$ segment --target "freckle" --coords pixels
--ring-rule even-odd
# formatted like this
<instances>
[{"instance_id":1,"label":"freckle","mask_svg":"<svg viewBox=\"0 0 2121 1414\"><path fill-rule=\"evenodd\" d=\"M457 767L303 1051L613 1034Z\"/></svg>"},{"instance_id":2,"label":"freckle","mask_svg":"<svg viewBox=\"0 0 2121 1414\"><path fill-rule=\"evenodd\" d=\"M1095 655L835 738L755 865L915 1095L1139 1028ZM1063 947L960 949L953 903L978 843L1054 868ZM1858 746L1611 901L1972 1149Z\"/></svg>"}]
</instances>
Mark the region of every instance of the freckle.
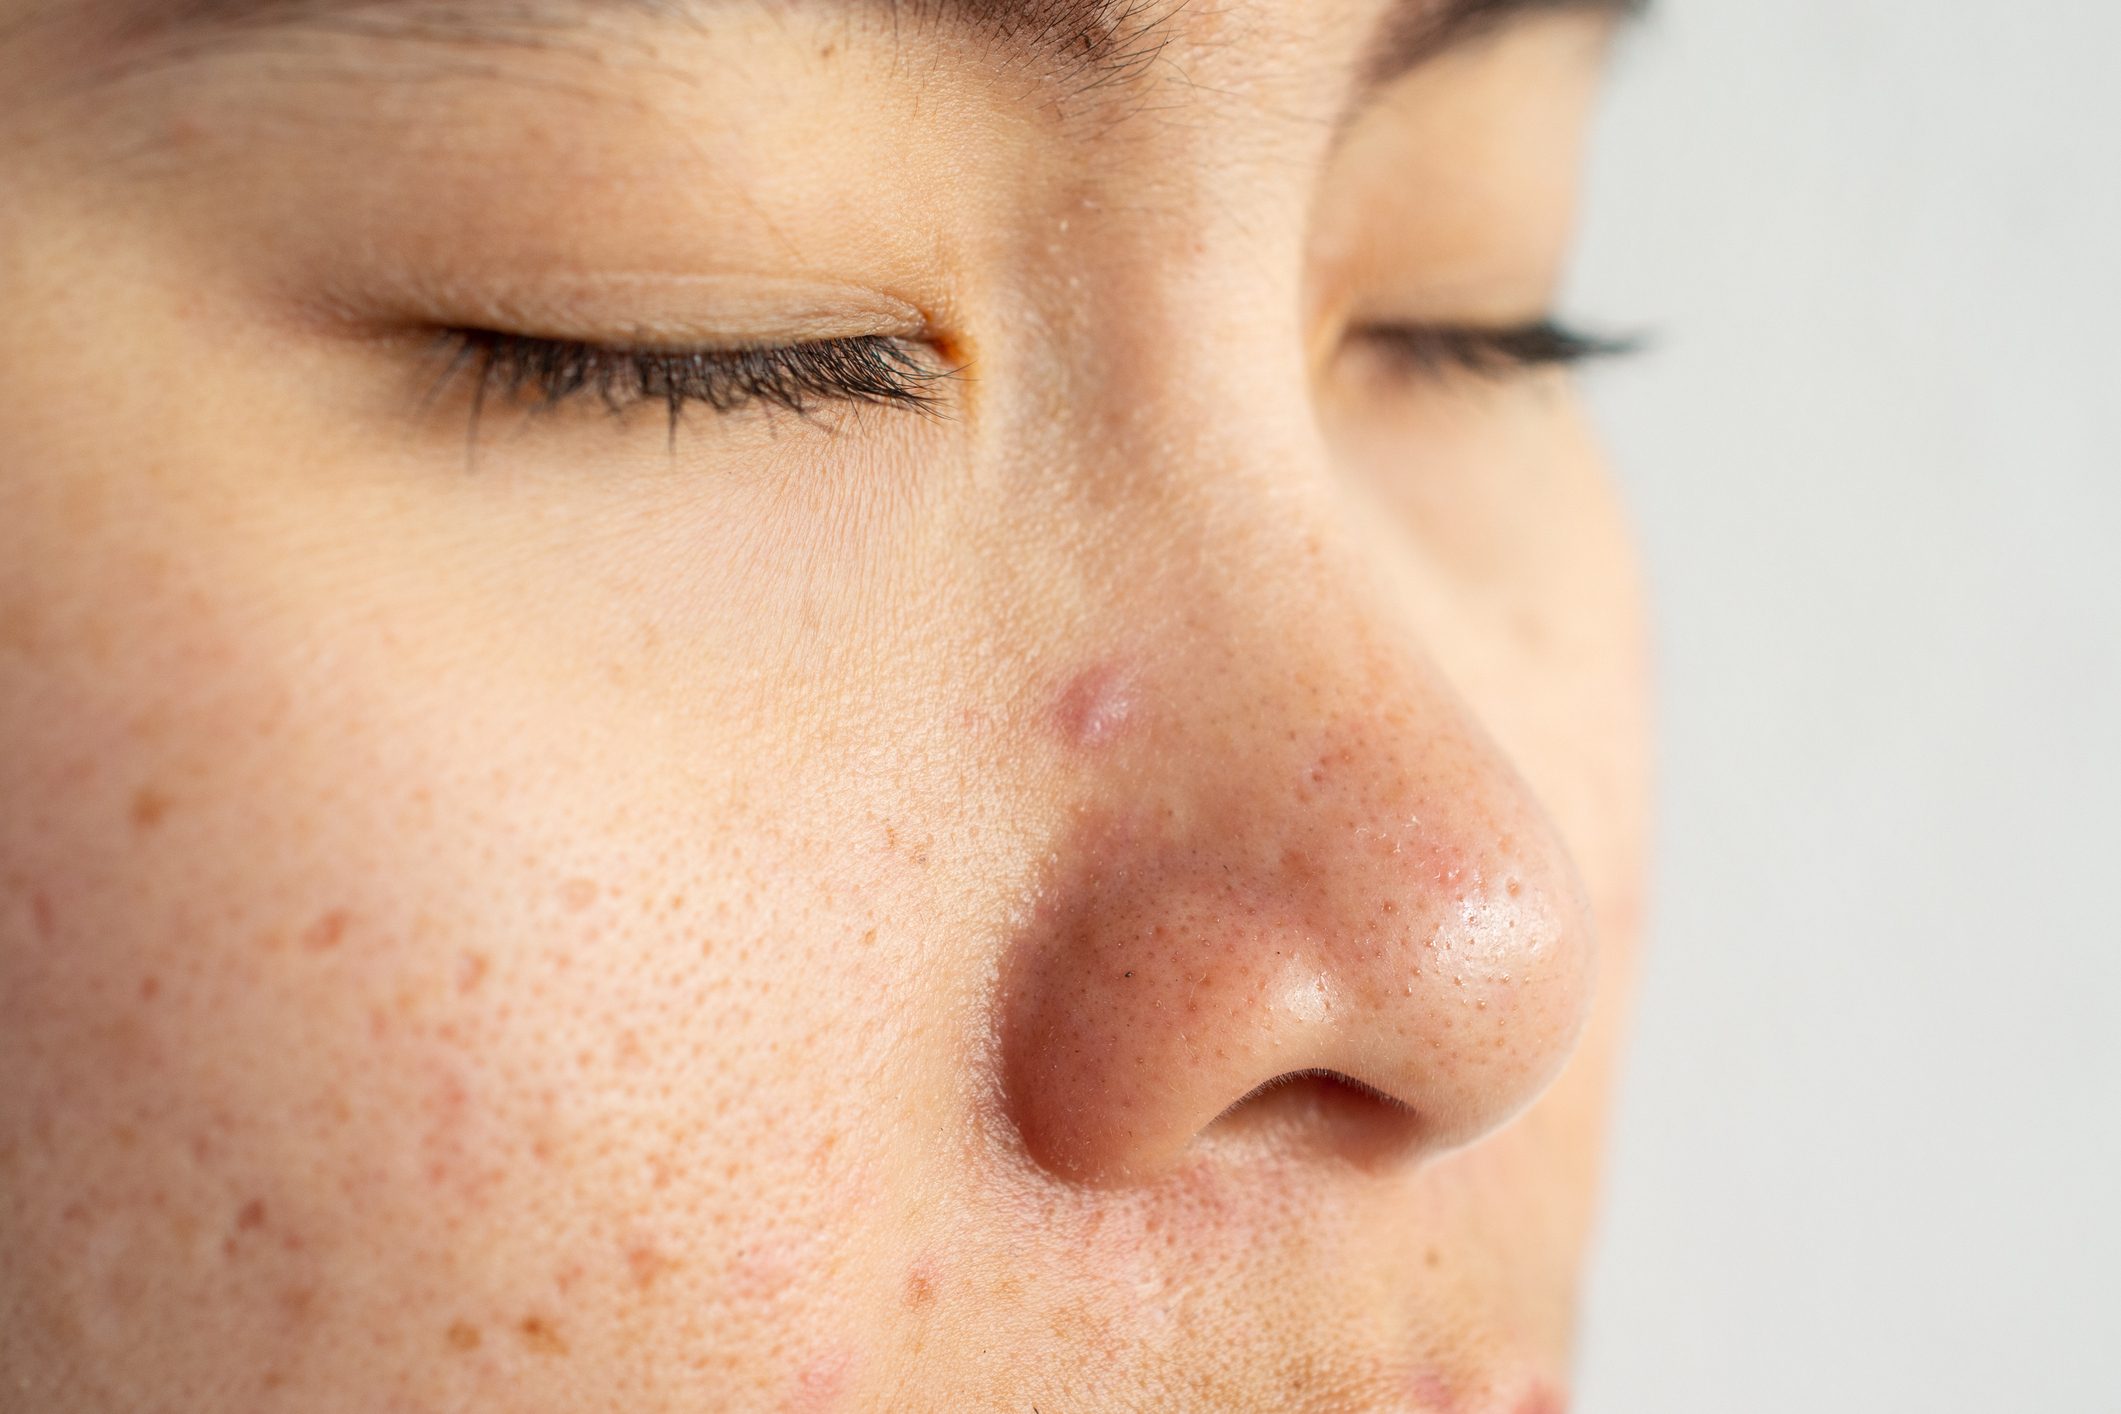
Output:
<instances>
[{"instance_id":1,"label":"freckle","mask_svg":"<svg viewBox=\"0 0 2121 1414\"><path fill-rule=\"evenodd\" d=\"M595 903L599 894L599 887L595 881L587 878L575 878L567 881L562 887L560 896L563 906L572 913L585 910Z\"/></svg>"},{"instance_id":2,"label":"freckle","mask_svg":"<svg viewBox=\"0 0 2121 1414\"><path fill-rule=\"evenodd\" d=\"M924 1272L917 1270L908 1276L903 1303L910 1309L922 1309L935 1300L935 1284L932 1278Z\"/></svg>"},{"instance_id":3,"label":"freckle","mask_svg":"<svg viewBox=\"0 0 2121 1414\"><path fill-rule=\"evenodd\" d=\"M132 822L137 829L144 831L150 830L162 822L170 808L171 802L168 796L149 785L137 791L132 800L130 812Z\"/></svg>"},{"instance_id":4,"label":"freckle","mask_svg":"<svg viewBox=\"0 0 2121 1414\"><path fill-rule=\"evenodd\" d=\"M652 1287L660 1277L676 1265L674 1261L646 1244L631 1247L626 1254L627 1263L636 1287L644 1291Z\"/></svg>"},{"instance_id":5,"label":"freckle","mask_svg":"<svg viewBox=\"0 0 2121 1414\"><path fill-rule=\"evenodd\" d=\"M458 992L467 994L477 989L486 977L490 964L486 955L479 952L468 952L460 959L457 981Z\"/></svg>"},{"instance_id":6,"label":"freckle","mask_svg":"<svg viewBox=\"0 0 2121 1414\"><path fill-rule=\"evenodd\" d=\"M479 1329L467 1321L458 1320L451 1323L445 1334L446 1341L451 1348L460 1352L467 1352L475 1350L480 1346L482 1338Z\"/></svg>"},{"instance_id":7,"label":"freckle","mask_svg":"<svg viewBox=\"0 0 2121 1414\"><path fill-rule=\"evenodd\" d=\"M549 1321L538 1315L525 1316L517 1328L525 1344L535 1352L547 1355L565 1355L568 1348L562 1336Z\"/></svg>"},{"instance_id":8,"label":"freckle","mask_svg":"<svg viewBox=\"0 0 2121 1414\"><path fill-rule=\"evenodd\" d=\"M303 940L305 947L312 951L325 951L337 947L343 939L349 922L349 911L343 908L333 910L319 917L304 933Z\"/></svg>"},{"instance_id":9,"label":"freckle","mask_svg":"<svg viewBox=\"0 0 2121 1414\"><path fill-rule=\"evenodd\" d=\"M239 1231L252 1231L262 1227L266 1220L266 1207L261 1199L252 1199L243 1206L238 1215L237 1226Z\"/></svg>"}]
</instances>

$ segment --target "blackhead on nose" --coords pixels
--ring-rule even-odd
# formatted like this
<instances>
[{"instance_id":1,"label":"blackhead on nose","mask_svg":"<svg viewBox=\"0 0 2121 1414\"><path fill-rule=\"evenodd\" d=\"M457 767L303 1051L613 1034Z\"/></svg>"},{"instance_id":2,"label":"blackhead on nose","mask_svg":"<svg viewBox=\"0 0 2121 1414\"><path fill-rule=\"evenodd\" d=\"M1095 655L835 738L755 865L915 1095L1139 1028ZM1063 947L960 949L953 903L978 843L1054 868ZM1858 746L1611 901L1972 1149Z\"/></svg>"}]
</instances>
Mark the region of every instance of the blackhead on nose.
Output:
<instances>
[{"instance_id":1,"label":"blackhead on nose","mask_svg":"<svg viewBox=\"0 0 2121 1414\"><path fill-rule=\"evenodd\" d=\"M1556 835L1516 772L1417 651L1389 661L1313 643L1234 669L1181 650L1157 666L1086 668L1055 699L1054 728L1081 757L1084 797L1054 845L1048 870L1004 955L997 1014L1002 1101L1033 1161L1065 1181L1111 1186L1147 1182L1232 1137L1368 1165L1409 1162L1477 1139L1526 1106L1559 1070L1586 1018L1594 952L1581 887Z\"/></svg>"}]
</instances>

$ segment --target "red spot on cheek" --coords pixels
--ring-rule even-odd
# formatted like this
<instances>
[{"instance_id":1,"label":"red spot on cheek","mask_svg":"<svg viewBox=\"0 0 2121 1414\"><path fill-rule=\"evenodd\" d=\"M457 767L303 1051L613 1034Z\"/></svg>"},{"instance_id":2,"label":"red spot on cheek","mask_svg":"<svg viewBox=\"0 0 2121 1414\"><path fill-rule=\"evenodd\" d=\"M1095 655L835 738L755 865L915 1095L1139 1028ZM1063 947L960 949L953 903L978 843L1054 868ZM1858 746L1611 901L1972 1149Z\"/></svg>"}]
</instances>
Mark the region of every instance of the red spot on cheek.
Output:
<instances>
[{"instance_id":1,"label":"red spot on cheek","mask_svg":"<svg viewBox=\"0 0 2121 1414\"><path fill-rule=\"evenodd\" d=\"M1419 1408L1431 1414L1451 1414L1459 1407L1455 1393L1449 1383L1441 1376L1430 1371L1415 1376L1409 1392Z\"/></svg>"},{"instance_id":2,"label":"red spot on cheek","mask_svg":"<svg viewBox=\"0 0 2121 1414\"><path fill-rule=\"evenodd\" d=\"M797 1377L794 1390L785 1407L791 1411L816 1411L826 1409L837 1403L847 1385L853 1357L848 1351L836 1351L815 1358L801 1370Z\"/></svg>"},{"instance_id":3,"label":"red spot on cheek","mask_svg":"<svg viewBox=\"0 0 2121 1414\"><path fill-rule=\"evenodd\" d=\"M1528 1391L1516 1407L1515 1414L1566 1414L1567 1402L1565 1396L1551 1385L1541 1384Z\"/></svg>"},{"instance_id":4,"label":"red spot on cheek","mask_svg":"<svg viewBox=\"0 0 2121 1414\"><path fill-rule=\"evenodd\" d=\"M325 951L337 947L343 940L350 918L349 912L344 909L335 909L319 917L306 931L303 936L304 946L313 951Z\"/></svg>"},{"instance_id":5,"label":"red spot on cheek","mask_svg":"<svg viewBox=\"0 0 2121 1414\"><path fill-rule=\"evenodd\" d=\"M1075 673L1058 695L1052 709L1053 727L1063 743L1080 748L1096 747L1118 737L1129 727L1140 707L1141 688L1133 672L1122 666L1105 662Z\"/></svg>"}]
</instances>

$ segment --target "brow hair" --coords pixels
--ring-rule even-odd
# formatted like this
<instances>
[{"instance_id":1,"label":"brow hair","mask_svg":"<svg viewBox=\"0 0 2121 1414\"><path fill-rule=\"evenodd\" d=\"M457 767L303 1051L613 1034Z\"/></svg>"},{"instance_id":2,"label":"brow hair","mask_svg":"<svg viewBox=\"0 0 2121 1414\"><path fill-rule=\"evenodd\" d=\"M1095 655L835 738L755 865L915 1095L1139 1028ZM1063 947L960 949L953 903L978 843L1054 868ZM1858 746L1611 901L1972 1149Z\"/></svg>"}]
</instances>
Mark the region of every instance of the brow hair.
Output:
<instances>
[{"instance_id":1,"label":"brow hair","mask_svg":"<svg viewBox=\"0 0 2121 1414\"><path fill-rule=\"evenodd\" d=\"M1013 56L1040 69L1039 77L1077 91L1129 84L1154 65L1168 40L1167 23L1194 0L841 0L849 8L881 12L902 41L907 30L950 29L973 36L998 56ZM628 10L681 22L728 0L130 0L136 7L119 24L117 38L148 46L264 27L342 26L354 15L378 21L395 11L424 14L436 22L420 26L420 32L462 43L513 44L548 34L563 13ZM1571 9L1632 14L1648 9L1648 0L1391 0L1355 72L1358 106L1363 96L1445 52L1536 13ZM750 0L770 8L791 8L804 0Z\"/></svg>"},{"instance_id":2,"label":"brow hair","mask_svg":"<svg viewBox=\"0 0 2121 1414\"><path fill-rule=\"evenodd\" d=\"M1372 40L1359 75L1359 88L1373 89L1447 51L1538 13L1574 10L1610 12L1628 18L1638 17L1650 9L1650 0L1435 0L1431 3L1400 4L1389 10Z\"/></svg>"},{"instance_id":3,"label":"brow hair","mask_svg":"<svg viewBox=\"0 0 2121 1414\"><path fill-rule=\"evenodd\" d=\"M397 10L428 19L419 32L470 42L513 43L551 28L557 15L603 9L682 21L730 0L144 0L121 19L116 37L128 46L148 46L206 36L276 28L342 27L354 17L378 22ZM1160 30L1189 0L847 0L847 8L881 12L902 40L907 31L948 29L970 35L994 50L1038 61L1053 75L1089 74L1099 83L1123 79L1144 68L1161 48ZM794 0L751 0L768 8L794 9Z\"/></svg>"}]
</instances>

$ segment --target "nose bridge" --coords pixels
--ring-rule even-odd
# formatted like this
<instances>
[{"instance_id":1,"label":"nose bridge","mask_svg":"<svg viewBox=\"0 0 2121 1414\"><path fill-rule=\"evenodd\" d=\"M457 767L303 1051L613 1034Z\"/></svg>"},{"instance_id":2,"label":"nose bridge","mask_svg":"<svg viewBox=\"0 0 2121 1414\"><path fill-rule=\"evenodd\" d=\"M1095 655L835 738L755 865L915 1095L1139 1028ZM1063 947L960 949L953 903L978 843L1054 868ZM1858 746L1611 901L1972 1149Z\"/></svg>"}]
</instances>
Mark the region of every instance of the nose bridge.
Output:
<instances>
[{"instance_id":1,"label":"nose bridge","mask_svg":"<svg viewBox=\"0 0 2121 1414\"><path fill-rule=\"evenodd\" d=\"M1082 797L1004 965L999 1013L1002 1083L1008 1108L1034 1159L1064 1177L1105 1183L1144 1179L1166 1170L1265 1086L1296 1076L1364 1097L1331 1123L1397 1135L1410 1156L1468 1141L1523 1106L1560 1065L1585 1013L1590 951L1579 885L1537 803L1409 635L1353 574L1337 571L1330 533L1295 516L1251 534L1237 559L1257 572L1232 575L1210 548L1157 580L1166 610L1134 636L1127 663L1095 663L1061 689L1053 722L1076 759Z\"/></svg>"}]
</instances>

